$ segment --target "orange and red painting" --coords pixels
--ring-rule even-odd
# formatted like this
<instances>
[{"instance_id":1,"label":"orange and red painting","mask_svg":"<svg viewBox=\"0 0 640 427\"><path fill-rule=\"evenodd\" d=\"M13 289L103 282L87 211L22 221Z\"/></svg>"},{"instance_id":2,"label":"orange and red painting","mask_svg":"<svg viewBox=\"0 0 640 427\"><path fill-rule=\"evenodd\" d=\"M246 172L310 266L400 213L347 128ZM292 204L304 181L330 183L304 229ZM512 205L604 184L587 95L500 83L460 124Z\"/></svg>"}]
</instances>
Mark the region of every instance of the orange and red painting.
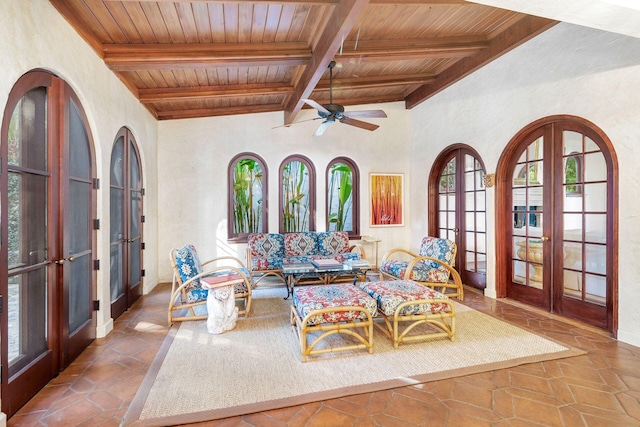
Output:
<instances>
[{"instance_id":1,"label":"orange and red painting","mask_svg":"<svg viewBox=\"0 0 640 427\"><path fill-rule=\"evenodd\" d=\"M371 201L371 226L399 226L403 225L403 174L394 174L372 173L370 177Z\"/></svg>"}]
</instances>

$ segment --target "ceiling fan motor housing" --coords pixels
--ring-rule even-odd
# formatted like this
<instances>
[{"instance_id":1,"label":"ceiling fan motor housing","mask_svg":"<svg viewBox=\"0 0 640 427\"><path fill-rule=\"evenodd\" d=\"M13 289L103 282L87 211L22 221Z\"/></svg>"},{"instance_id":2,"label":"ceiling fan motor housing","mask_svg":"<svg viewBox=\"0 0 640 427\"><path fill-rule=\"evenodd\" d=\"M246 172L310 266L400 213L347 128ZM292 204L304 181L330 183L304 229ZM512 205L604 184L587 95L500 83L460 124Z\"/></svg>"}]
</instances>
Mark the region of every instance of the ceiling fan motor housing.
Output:
<instances>
[{"instance_id":1,"label":"ceiling fan motor housing","mask_svg":"<svg viewBox=\"0 0 640 427\"><path fill-rule=\"evenodd\" d=\"M344 111L344 106L337 104L323 104L322 106L332 114L328 114L325 112L319 111L318 113L320 117L326 118L327 117L332 116L339 119L343 116Z\"/></svg>"}]
</instances>

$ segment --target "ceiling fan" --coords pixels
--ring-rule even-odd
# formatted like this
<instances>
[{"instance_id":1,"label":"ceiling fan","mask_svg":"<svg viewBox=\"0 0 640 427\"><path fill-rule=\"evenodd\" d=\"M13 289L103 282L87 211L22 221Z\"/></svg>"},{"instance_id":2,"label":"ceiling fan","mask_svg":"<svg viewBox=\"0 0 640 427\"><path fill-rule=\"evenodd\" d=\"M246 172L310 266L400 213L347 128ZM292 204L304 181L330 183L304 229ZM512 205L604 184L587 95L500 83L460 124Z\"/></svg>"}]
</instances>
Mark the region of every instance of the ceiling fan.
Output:
<instances>
[{"instance_id":1,"label":"ceiling fan","mask_svg":"<svg viewBox=\"0 0 640 427\"><path fill-rule=\"evenodd\" d=\"M325 119L316 130L313 135L318 136L322 135L328 126L332 124L337 120L342 123L371 131L375 130L380 126L359 120L355 118L386 118L387 116L385 112L381 110L353 111L346 112L343 106L338 104L333 104L332 95L332 77L333 69L336 65L336 61L331 61L328 67L330 71L330 99L328 104L322 104L310 99L302 99L303 102L316 109L320 118Z\"/></svg>"}]
</instances>

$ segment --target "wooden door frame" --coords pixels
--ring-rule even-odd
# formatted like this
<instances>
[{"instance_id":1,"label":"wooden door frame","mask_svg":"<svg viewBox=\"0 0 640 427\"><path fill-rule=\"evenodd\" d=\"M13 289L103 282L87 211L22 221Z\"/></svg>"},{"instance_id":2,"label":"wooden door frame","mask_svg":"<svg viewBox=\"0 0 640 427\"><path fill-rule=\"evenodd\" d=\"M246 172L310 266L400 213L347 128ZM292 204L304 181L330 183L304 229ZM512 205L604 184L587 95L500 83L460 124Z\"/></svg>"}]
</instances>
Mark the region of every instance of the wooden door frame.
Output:
<instances>
[{"instance_id":1,"label":"wooden door frame","mask_svg":"<svg viewBox=\"0 0 640 427\"><path fill-rule=\"evenodd\" d=\"M63 189L67 189L69 179L67 162L69 158L68 151L70 142L69 135L69 122L71 102L74 104L83 125L87 140L89 153L90 207L89 233L91 253L90 258L91 278L90 301L97 301L97 271L93 264L97 257L97 242L96 229L92 224L97 215L97 202L95 180L96 162L94 142L87 117L79 97L68 83L58 77L64 89L61 99L60 123L66 124L60 128L58 144L63 145L65 152L60 154L59 164L62 168L58 182L61 187L58 194L64 195L60 205L59 229L62 234L55 244L59 245L61 258L65 256L64 249L68 243L62 241L68 238L66 219L64 214L68 204L68 194L64 193ZM59 299L61 320L60 325L61 350L60 359L60 370L64 369L96 338L97 316L95 307L90 306L91 318L88 325L83 327L82 331L72 335L69 330L67 286L61 276L62 298ZM63 275L63 268L59 268L60 275Z\"/></svg>"},{"instance_id":2,"label":"wooden door frame","mask_svg":"<svg viewBox=\"0 0 640 427\"><path fill-rule=\"evenodd\" d=\"M496 211L495 225L496 247L496 294L499 299L507 296L507 284L511 279L509 275L510 269L508 265L511 261L510 252L512 246L509 238L512 225L509 207L507 203L511 189L511 169L514 157L518 155L519 143L529 134L538 128L552 124L565 122L572 123L580 123L591 130L605 145L602 150L606 159L610 160L607 189L612 198L612 206L608 207L607 242L611 245L612 255L607 264L607 275L611 281L611 288L607 290L607 330L616 336L618 324L618 297L619 293L618 272L618 217L619 213L618 202L619 177L617 156L612 143L605 133L598 126L587 120L573 115L555 115L542 118L527 125L514 135L505 147L499 159L496 171L495 201Z\"/></svg>"},{"instance_id":3,"label":"wooden door frame","mask_svg":"<svg viewBox=\"0 0 640 427\"><path fill-rule=\"evenodd\" d=\"M445 148L435 159L428 178L428 206L431 207L428 211L428 232L430 236L438 236L439 215L439 180L442 169L450 159L465 151L474 156L486 174L486 168L482 159L477 151L468 145L461 143L456 143ZM462 199L462 197L456 197L456 212L459 216L458 221L460 232L466 230L466 220L465 213L462 207L464 203ZM466 247L457 247L456 264L458 270L463 274L465 251ZM460 188L461 181L457 178L460 165L457 165L456 174L456 188ZM462 237L457 239L462 241ZM463 169L465 164L462 164Z\"/></svg>"},{"instance_id":4,"label":"wooden door frame","mask_svg":"<svg viewBox=\"0 0 640 427\"><path fill-rule=\"evenodd\" d=\"M142 163L139 149L135 138L131 130L125 126L119 129L114 139L111 150L110 157L112 156L114 147L119 138L122 137L123 143L123 202L122 207L123 213L122 220L123 234L126 239L130 239L131 217L130 219L131 208L130 191L131 193L130 172L130 147L133 147L138 160L138 169L140 180L140 191L144 188L143 182ZM132 299L130 279L130 246L126 240L123 244L123 271L121 271L123 283L123 295L115 307L117 308L117 315L114 315L114 304L109 299L110 315L114 319L128 309L142 294L143 278L140 278L140 291L137 297ZM144 237L143 232L143 222L141 222L140 233L141 249ZM140 267L142 270L144 250L140 249ZM141 193L140 213L143 212L143 201ZM110 160L109 175L110 177L113 166ZM109 247L111 248L112 243L109 236ZM111 292L111 278L108 285ZM111 179L109 183L109 188L111 188ZM111 256L109 251L109 261Z\"/></svg>"}]
</instances>

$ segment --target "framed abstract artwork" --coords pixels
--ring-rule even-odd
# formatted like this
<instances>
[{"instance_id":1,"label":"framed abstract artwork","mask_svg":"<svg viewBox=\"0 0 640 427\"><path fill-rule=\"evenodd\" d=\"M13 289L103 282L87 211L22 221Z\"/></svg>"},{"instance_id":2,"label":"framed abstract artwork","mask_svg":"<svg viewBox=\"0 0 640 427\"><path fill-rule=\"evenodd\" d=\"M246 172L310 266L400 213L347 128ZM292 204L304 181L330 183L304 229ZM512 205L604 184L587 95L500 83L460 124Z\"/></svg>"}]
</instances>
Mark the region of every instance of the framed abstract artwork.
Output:
<instances>
[{"instance_id":1,"label":"framed abstract artwork","mask_svg":"<svg viewBox=\"0 0 640 427\"><path fill-rule=\"evenodd\" d=\"M403 180L403 174L391 173L370 173L371 214L371 227L384 226L403 226L404 210L403 201L404 197Z\"/></svg>"}]
</instances>

